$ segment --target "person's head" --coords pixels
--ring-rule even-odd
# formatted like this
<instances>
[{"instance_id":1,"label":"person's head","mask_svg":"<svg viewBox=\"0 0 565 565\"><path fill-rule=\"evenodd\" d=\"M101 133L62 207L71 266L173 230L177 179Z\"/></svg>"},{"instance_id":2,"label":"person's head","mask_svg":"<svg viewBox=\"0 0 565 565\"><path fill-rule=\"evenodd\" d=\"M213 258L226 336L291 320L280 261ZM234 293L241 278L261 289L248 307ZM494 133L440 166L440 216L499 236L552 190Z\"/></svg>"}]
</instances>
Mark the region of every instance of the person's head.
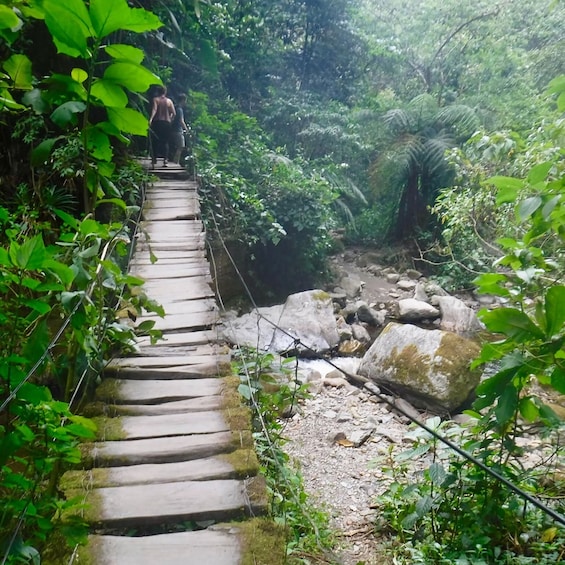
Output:
<instances>
[{"instance_id":1,"label":"person's head","mask_svg":"<svg viewBox=\"0 0 565 565\"><path fill-rule=\"evenodd\" d=\"M178 104L180 105L184 105L186 102L187 98L186 94L180 94L178 97Z\"/></svg>"},{"instance_id":2,"label":"person's head","mask_svg":"<svg viewBox=\"0 0 565 565\"><path fill-rule=\"evenodd\" d=\"M158 96L162 96L166 95L167 91L166 87L160 85L156 87L155 95Z\"/></svg>"}]
</instances>

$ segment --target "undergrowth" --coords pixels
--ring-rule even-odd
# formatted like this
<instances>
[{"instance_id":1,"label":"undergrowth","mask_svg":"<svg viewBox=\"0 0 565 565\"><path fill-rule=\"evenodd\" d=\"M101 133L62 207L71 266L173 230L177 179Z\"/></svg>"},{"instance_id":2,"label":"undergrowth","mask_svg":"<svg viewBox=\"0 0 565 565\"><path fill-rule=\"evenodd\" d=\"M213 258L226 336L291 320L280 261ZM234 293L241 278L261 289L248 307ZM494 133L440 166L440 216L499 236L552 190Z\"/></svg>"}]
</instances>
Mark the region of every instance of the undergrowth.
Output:
<instances>
[{"instance_id":1,"label":"undergrowth","mask_svg":"<svg viewBox=\"0 0 565 565\"><path fill-rule=\"evenodd\" d=\"M253 434L261 472L265 476L272 518L287 529L287 562L293 564L333 563L331 552L334 542L327 514L313 505L304 489L303 478L284 450L284 417L291 414L296 403L307 396L305 386L300 384L296 378L296 360L292 358L280 359L271 354L261 353L255 350L241 348L234 353L234 371L240 378L239 392L248 402L253 414Z\"/></svg>"}]
</instances>

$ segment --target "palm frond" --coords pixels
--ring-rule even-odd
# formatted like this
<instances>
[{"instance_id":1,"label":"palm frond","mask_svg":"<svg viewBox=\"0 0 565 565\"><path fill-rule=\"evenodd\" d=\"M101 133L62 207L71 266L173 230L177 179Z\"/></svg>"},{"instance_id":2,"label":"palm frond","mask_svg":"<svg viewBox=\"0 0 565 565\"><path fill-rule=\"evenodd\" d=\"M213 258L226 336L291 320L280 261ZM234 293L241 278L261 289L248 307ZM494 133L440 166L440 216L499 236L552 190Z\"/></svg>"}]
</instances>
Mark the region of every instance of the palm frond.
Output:
<instances>
[{"instance_id":1,"label":"palm frond","mask_svg":"<svg viewBox=\"0 0 565 565\"><path fill-rule=\"evenodd\" d=\"M422 150L423 165L424 164L431 176L439 173L447 167L447 162L445 158L446 151L455 145L455 141L452 136L448 131L443 130L433 137L426 140Z\"/></svg>"},{"instance_id":2,"label":"palm frond","mask_svg":"<svg viewBox=\"0 0 565 565\"><path fill-rule=\"evenodd\" d=\"M476 111L471 107L463 105L451 105L443 108L437 113L436 118L437 122L444 127L452 128L457 132L458 136L468 137L480 127L480 120Z\"/></svg>"},{"instance_id":3,"label":"palm frond","mask_svg":"<svg viewBox=\"0 0 565 565\"><path fill-rule=\"evenodd\" d=\"M399 109L393 109L386 112L383 117L384 122L392 133L395 134L412 131L414 127L414 124L409 113L402 109L398 108Z\"/></svg>"}]
</instances>

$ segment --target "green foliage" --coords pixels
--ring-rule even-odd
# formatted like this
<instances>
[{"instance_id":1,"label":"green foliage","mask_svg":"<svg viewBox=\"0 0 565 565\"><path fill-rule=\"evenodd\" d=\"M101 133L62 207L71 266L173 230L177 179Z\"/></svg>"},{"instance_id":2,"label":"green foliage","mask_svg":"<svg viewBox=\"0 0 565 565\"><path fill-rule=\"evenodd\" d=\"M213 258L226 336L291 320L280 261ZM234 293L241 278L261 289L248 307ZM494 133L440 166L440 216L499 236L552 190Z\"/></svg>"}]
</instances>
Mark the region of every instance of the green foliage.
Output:
<instances>
[{"instance_id":1,"label":"green foliage","mask_svg":"<svg viewBox=\"0 0 565 565\"><path fill-rule=\"evenodd\" d=\"M84 539L86 531L81 521L72 515L80 509L80 500L65 501L57 487L61 472L80 461L78 440L94 438L93 423L73 413L94 385L105 362L120 348L131 348L137 332L157 337L150 322L135 329L126 315L136 316L143 308L163 312L136 289L143 281L122 272L130 245L128 221L138 210L140 188L146 177L139 168L119 163L118 155L128 140L124 134L146 134L148 122L142 113L127 107L130 95L143 92L161 80L142 66L143 52L130 45L101 45L116 31L146 32L160 26L158 18L146 10L129 8L126 1L93 0L87 4L83 0L12 2L0 12L0 31L9 48L33 25L44 25L58 52L66 56L66 72L44 72L41 81L34 77L37 48L32 57L5 48L0 79L0 108L4 122L15 122L11 138L22 143L3 152L12 163L8 177L14 184L8 208L0 207L0 297L3 306L0 318L0 546L4 563L38 562L48 542L61 536L72 545ZM78 201L87 214L81 221L75 217ZM19 159L31 165L28 169L13 164ZM2 192L10 192L6 182Z\"/></svg>"},{"instance_id":2,"label":"green foliage","mask_svg":"<svg viewBox=\"0 0 565 565\"><path fill-rule=\"evenodd\" d=\"M477 117L472 109L461 106L451 106L439 108L431 96L423 95L412 100L406 109L391 109L383 116L390 135L387 146L372 165L371 180L374 190L375 200L380 203L393 202L396 217L391 235L401 238L411 235L419 228L426 227L429 220L428 209L434 202L440 187L445 186L452 178L453 171L445 157L446 151L454 146L458 139L467 139L478 124Z\"/></svg>"},{"instance_id":3,"label":"green foliage","mask_svg":"<svg viewBox=\"0 0 565 565\"><path fill-rule=\"evenodd\" d=\"M377 502L382 515L378 527L394 532L397 537L392 549L398 563L465 563L513 564L538 563L547 565L561 561L565 538L561 529L555 526L551 519L525 501L475 464L455 454L428 433L416 428L405 436L414 446L405 452L396 453L391 450L384 461L380 459L373 463L383 465L391 480L390 485ZM531 494L542 496L548 501L565 487L562 481L550 485L542 480L548 469L524 468L518 457L507 458L500 436L485 436L482 426L479 422L463 427L433 418L425 422L429 428L439 432L474 456L482 463ZM562 453L549 451L543 455L546 466L555 462ZM555 505L560 510L558 501Z\"/></svg>"},{"instance_id":4,"label":"green foliage","mask_svg":"<svg viewBox=\"0 0 565 565\"><path fill-rule=\"evenodd\" d=\"M277 361L273 355L261 353L253 350L239 349L234 354L234 371L240 378L239 392L250 405L252 412L255 445L262 471L267 481L271 512L275 520L286 527L289 534L287 541L287 554L293 563L309 563L311 556L320 555L332 547L334 541L328 526L328 516L311 504L305 491L301 475L294 467L284 449L284 425L280 418L284 415L289 416L298 402L307 396L305 385L300 385L296 377L296 359L288 358Z\"/></svg>"}]
</instances>

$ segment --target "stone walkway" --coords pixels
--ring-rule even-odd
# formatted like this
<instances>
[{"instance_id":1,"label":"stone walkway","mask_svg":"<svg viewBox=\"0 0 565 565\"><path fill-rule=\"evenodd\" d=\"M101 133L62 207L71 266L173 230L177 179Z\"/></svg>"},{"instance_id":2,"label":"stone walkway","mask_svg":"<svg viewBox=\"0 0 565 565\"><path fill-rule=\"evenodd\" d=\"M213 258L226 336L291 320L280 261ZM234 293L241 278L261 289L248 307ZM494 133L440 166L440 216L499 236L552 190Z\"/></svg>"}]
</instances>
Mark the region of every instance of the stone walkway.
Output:
<instances>
[{"instance_id":1,"label":"stone walkway","mask_svg":"<svg viewBox=\"0 0 565 565\"><path fill-rule=\"evenodd\" d=\"M166 317L148 316L137 320L154 319L164 338L156 344L142 337L137 355L119 359L109 364L92 409L97 413L98 441L84 447L84 470L66 473L63 484L69 496L79 493L86 499L86 517L93 530L86 547L81 548L73 563L103 565L237 565L241 563L271 564L283 561L271 553L274 546L285 558L280 532L265 519L254 518L266 513L266 491L252 443L249 412L241 404L237 390L238 380L230 375L229 356L216 342L215 324L218 316L207 259L196 184L181 168L175 165L153 171L160 178L148 189L143 226L129 272L145 279L144 291L165 308ZM255 547L260 537L269 538L271 556L263 558Z\"/></svg>"}]
</instances>

